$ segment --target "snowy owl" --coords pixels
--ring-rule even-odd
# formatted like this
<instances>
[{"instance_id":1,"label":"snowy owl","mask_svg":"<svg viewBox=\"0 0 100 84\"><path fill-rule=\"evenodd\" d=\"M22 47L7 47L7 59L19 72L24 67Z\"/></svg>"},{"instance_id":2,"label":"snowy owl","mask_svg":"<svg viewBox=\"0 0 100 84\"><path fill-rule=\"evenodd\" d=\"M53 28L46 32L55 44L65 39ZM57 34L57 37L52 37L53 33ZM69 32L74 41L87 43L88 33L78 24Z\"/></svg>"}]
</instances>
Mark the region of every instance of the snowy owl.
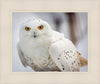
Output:
<instances>
[{"instance_id":1,"label":"snowy owl","mask_svg":"<svg viewBox=\"0 0 100 84\"><path fill-rule=\"evenodd\" d=\"M80 67L87 65L87 60L83 58L71 41L65 38L63 34L60 33L53 30L52 29L51 27L46 21L38 19L32 20L34 19L31 19L22 24L19 35L19 41L17 47L19 55L21 61L24 66L24 67L29 66L35 71L58 71L65 72L63 71L70 72L78 72L80 71Z\"/></svg>"}]
</instances>

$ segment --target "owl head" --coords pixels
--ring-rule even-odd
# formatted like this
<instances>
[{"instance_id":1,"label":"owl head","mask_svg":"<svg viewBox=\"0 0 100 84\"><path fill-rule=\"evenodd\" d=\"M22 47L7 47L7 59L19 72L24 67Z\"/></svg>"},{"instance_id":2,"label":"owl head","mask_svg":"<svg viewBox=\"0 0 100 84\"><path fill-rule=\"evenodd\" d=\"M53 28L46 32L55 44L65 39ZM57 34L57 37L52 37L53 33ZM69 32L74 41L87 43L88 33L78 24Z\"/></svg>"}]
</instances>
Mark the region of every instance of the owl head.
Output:
<instances>
[{"instance_id":1,"label":"owl head","mask_svg":"<svg viewBox=\"0 0 100 84\"><path fill-rule=\"evenodd\" d=\"M24 24L22 24L20 32L20 37L33 38L35 39L41 37L39 36L43 37L41 36L46 36L50 34L51 31L52 33L52 30L50 26L46 21L39 19L31 19L27 20Z\"/></svg>"}]
</instances>

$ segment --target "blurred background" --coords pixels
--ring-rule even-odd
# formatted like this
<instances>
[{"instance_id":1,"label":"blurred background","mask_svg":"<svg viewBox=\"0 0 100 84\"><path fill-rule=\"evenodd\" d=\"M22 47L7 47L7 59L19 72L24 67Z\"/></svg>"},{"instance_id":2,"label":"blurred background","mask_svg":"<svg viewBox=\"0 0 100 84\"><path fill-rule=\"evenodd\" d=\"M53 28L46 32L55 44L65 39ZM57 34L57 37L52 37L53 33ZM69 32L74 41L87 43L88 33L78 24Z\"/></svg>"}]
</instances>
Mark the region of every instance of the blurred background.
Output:
<instances>
[{"instance_id":1,"label":"blurred background","mask_svg":"<svg viewBox=\"0 0 100 84\"><path fill-rule=\"evenodd\" d=\"M87 34L88 30L87 28L88 26L88 14L86 13L80 13L76 12L78 13L73 12L69 13L65 12L59 13L60 12L56 13L31 13L33 12L29 13L23 13L25 12L21 13L15 12L12 15L12 19L13 35L13 50L12 69L13 72L20 72L27 71L25 72L33 71L30 67L26 67L26 68L23 66L19 58L17 50L17 44L19 40L19 31L22 23L29 18L39 18L44 20L48 22L51 26L53 30L63 33L66 38L71 40L74 44L79 52L81 53L82 57L86 58L88 61L88 32ZM81 72L85 72L88 71L88 66L86 66L81 68Z\"/></svg>"}]
</instances>

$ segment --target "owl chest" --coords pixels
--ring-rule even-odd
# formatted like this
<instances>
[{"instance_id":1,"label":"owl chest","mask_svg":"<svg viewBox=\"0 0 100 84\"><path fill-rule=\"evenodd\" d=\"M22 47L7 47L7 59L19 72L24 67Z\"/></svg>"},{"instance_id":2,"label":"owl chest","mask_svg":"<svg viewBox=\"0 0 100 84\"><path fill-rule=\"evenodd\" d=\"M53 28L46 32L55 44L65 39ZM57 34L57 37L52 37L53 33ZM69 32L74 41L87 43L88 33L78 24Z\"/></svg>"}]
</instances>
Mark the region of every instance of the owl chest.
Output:
<instances>
[{"instance_id":1,"label":"owl chest","mask_svg":"<svg viewBox=\"0 0 100 84\"><path fill-rule=\"evenodd\" d=\"M48 47L44 46L35 47L29 46L31 47L27 46L26 47L25 49L24 47L25 57L29 65L34 64L38 66L40 66L49 62L49 58L48 60L49 57L49 54Z\"/></svg>"}]
</instances>

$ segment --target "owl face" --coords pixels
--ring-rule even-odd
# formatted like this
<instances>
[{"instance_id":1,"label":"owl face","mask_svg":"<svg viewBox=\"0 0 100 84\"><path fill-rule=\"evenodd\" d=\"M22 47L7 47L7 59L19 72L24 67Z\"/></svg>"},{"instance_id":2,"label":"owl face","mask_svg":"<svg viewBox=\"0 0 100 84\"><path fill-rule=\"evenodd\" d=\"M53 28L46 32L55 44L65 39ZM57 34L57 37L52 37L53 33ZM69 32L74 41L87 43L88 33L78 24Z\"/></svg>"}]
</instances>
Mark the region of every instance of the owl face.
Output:
<instances>
[{"instance_id":1,"label":"owl face","mask_svg":"<svg viewBox=\"0 0 100 84\"><path fill-rule=\"evenodd\" d=\"M42 20L29 20L23 24L20 32L20 36L28 38L34 38L34 39L38 38L42 36L48 36L46 35L50 34L51 29L50 25L46 22Z\"/></svg>"}]
</instances>

